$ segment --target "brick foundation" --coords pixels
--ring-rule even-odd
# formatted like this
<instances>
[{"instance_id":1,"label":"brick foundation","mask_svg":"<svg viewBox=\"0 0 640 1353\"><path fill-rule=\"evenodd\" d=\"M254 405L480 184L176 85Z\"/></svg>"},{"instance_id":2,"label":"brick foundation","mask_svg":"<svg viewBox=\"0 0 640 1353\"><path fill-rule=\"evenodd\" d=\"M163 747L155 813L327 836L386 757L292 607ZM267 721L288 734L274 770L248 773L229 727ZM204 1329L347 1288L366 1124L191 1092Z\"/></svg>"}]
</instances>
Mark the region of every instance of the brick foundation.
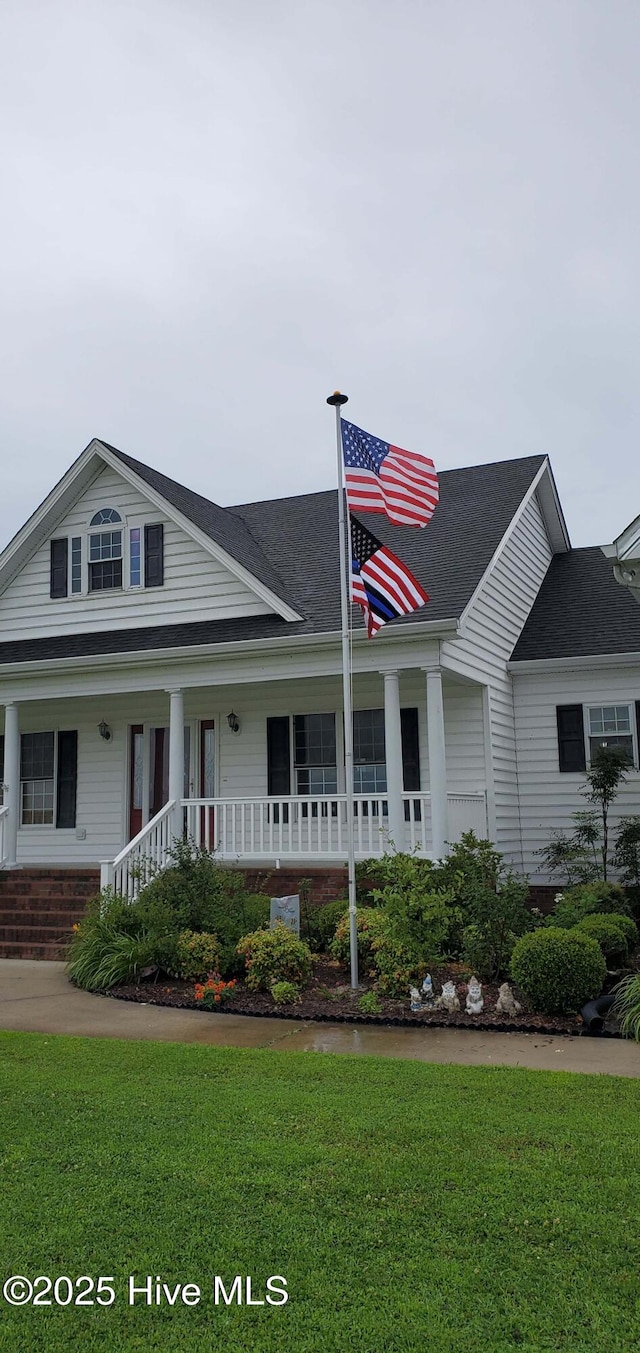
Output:
<instances>
[{"instance_id":1,"label":"brick foundation","mask_svg":"<svg viewBox=\"0 0 640 1353\"><path fill-rule=\"evenodd\" d=\"M303 865L296 868L272 869L240 869L244 876L247 889L251 892L261 892L273 897L286 896L307 892L308 899L313 905L320 906L328 902L346 898L348 890L348 876L346 867L324 868L310 868Z\"/></svg>"},{"instance_id":2,"label":"brick foundation","mask_svg":"<svg viewBox=\"0 0 640 1353\"><path fill-rule=\"evenodd\" d=\"M558 884L544 885L537 884L530 886L527 904L530 908L538 908L544 915L548 915L552 911L554 904L556 895L562 891L562 885Z\"/></svg>"}]
</instances>

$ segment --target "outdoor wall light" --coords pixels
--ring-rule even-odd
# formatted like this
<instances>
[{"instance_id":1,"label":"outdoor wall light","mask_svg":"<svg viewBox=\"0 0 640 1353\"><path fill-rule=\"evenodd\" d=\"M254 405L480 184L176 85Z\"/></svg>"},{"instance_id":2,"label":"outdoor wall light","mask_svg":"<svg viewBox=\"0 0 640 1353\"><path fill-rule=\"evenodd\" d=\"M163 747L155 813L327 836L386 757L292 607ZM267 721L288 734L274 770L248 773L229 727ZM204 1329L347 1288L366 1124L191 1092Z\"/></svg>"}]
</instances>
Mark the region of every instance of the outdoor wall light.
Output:
<instances>
[{"instance_id":1,"label":"outdoor wall light","mask_svg":"<svg viewBox=\"0 0 640 1353\"><path fill-rule=\"evenodd\" d=\"M112 734L111 729L104 719L103 719L98 726L98 730L101 738L107 742L111 740Z\"/></svg>"},{"instance_id":2,"label":"outdoor wall light","mask_svg":"<svg viewBox=\"0 0 640 1353\"><path fill-rule=\"evenodd\" d=\"M240 722L238 717L235 712L231 711L227 717L228 726L233 733L236 734L240 731Z\"/></svg>"}]
</instances>

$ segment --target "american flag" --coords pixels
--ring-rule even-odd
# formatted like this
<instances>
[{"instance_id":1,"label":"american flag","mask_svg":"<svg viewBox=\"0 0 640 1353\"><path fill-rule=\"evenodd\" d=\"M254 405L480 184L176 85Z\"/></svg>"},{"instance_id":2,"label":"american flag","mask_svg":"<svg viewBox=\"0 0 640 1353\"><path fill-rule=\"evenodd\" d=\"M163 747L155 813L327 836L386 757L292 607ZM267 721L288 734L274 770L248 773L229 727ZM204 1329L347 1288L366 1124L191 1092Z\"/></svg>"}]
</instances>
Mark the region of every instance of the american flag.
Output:
<instances>
[{"instance_id":1,"label":"american flag","mask_svg":"<svg viewBox=\"0 0 640 1353\"><path fill-rule=\"evenodd\" d=\"M424 527L430 519L437 505L439 495L438 480L433 461L425 456L406 451L382 441L343 419L341 424L347 498L350 510L383 513L395 524Z\"/></svg>"},{"instance_id":2,"label":"american flag","mask_svg":"<svg viewBox=\"0 0 640 1353\"><path fill-rule=\"evenodd\" d=\"M384 624L398 616L412 613L429 601L429 597L407 567L351 514L350 519L351 532L352 564L351 597L363 610L369 638L373 637Z\"/></svg>"}]
</instances>

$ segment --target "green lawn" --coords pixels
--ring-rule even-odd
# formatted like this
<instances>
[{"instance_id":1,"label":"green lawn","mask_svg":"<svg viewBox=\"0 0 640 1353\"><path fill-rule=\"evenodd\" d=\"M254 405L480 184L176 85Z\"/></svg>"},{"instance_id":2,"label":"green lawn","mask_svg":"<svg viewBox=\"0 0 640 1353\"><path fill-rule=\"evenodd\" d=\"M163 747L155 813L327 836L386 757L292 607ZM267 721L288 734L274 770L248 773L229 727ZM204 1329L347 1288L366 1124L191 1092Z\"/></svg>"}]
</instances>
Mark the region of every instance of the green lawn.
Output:
<instances>
[{"instance_id":1,"label":"green lawn","mask_svg":"<svg viewBox=\"0 0 640 1353\"><path fill-rule=\"evenodd\" d=\"M112 1308L11 1308L0 1299L1 1353L55 1353L66 1349L171 1353L320 1353L356 1349L361 1353L493 1353L516 1349L593 1353L631 1350L639 1336L640 1082L505 1069L446 1067L378 1059L0 1034L0 1276L114 1275L117 1298ZM285 1275L291 1300L285 1306L214 1306L211 1288L216 1273L230 1284L236 1274L253 1276L253 1297L262 1297L266 1277ZM127 1306L127 1275L199 1284L204 1294L198 1306Z\"/></svg>"}]
</instances>

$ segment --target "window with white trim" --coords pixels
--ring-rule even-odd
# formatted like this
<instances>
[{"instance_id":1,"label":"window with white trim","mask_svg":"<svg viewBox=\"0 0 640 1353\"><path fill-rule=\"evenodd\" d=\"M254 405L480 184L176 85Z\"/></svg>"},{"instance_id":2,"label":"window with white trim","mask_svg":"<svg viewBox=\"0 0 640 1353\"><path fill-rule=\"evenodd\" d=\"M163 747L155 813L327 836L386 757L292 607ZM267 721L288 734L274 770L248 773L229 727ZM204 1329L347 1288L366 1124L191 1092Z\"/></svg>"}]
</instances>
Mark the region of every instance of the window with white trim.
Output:
<instances>
[{"instance_id":1,"label":"window with white trim","mask_svg":"<svg viewBox=\"0 0 640 1353\"><path fill-rule=\"evenodd\" d=\"M21 738L21 766L20 770L21 790L21 825L53 825L54 817L55 782L55 732L42 733L22 733Z\"/></svg>"},{"instance_id":2,"label":"window with white trim","mask_svg":"<svg viewBox=\"0 0 640 1353\"><path fill-rule=\"evenodd\" d=\"M599 747L622 747L627 751L630 763L634 764L635 756L633 722L633 708L628 704L612 704L610 705L589 706L587 710L587 728L589 759L591 760Z\"/></svg>"},{"instance_id":3,"label":"window with white trim","mask_svg":"<svg viewBox=\"0 0 640 1353\"><path fill-rule=\"evenodd\" d=\"M296 793L302 795L320 796L337 793L337 767L335 715L331 714L294 715L294 764L296 780Z\"/></svg>"},{"instance_id":4,"label":"window with white trim","mask_svg":"<svg viewBox=\"0 0 640 1353\"><path fill-rule=\"evenodd\" d=\"M354 792L364 794L387 793L384 710L380 709L356 710L353 715Z\"/></svg>"}]
</instances>

